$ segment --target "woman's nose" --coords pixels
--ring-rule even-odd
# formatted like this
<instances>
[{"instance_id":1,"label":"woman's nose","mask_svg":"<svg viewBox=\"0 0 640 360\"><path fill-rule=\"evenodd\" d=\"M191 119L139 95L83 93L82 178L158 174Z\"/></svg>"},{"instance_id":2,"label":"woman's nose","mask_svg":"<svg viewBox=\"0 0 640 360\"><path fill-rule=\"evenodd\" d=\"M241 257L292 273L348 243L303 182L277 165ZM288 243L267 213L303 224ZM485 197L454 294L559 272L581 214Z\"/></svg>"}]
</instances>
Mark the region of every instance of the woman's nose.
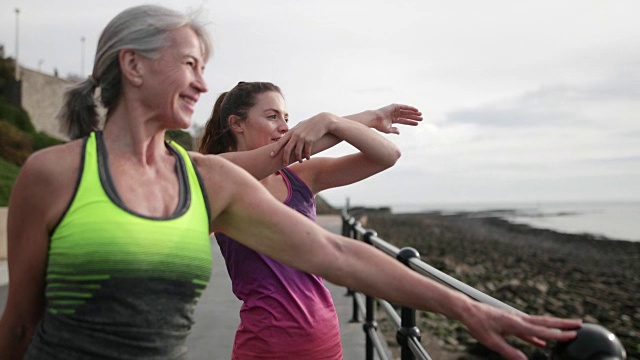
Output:
<instances>
[{"instance_id":1,"label":"woman's nose","mask_svg":"<svg viewBox=\"0 0 640 360\"><path fill-rule=\"evenodd\" d=\"M284 133L288 132L289 130L289 129L288 125L286 121L282 120L279 125L278 130L279 132Z\"/></svg>"}]
</instances>

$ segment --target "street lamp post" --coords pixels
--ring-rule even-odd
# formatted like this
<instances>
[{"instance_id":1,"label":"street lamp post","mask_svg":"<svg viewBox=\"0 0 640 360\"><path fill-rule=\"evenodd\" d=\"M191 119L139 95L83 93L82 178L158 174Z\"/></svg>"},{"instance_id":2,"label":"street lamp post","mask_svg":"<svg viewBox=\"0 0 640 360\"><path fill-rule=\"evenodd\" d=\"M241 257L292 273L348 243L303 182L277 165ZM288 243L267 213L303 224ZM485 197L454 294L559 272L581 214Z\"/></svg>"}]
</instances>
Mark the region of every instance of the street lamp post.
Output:
<instances>
[{"instance_id":1,"label":"street lamp post","mask_svg":"<svg viewBox=\"0 0 640 360\"><path fill-rule=\"evenodd\" d=\"M16 80L20 80L19 59L19 18L20 10L19 8L15 8L16 20L16 26L15 53L15 76Z\"/></svg>"},{"instance_id":2,"label":"street lamp post","mask_svg":"<svg viewBox=\"0 0 640 360\"><path fill-rule=\"evenodd\" d=\"M81 76L84 77L85 75L85 38L83 35L81 38Z\"/></svg>"}]
</instances>

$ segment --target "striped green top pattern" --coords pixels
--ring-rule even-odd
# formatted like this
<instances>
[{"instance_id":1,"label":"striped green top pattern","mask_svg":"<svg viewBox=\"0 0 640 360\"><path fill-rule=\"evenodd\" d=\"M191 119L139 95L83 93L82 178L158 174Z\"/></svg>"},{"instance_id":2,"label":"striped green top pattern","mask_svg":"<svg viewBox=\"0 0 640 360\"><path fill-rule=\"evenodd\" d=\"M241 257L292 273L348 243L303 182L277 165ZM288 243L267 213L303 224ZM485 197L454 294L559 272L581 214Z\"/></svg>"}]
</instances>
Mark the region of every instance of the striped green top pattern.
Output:
<instances>
[{"instance_id":1,"label":"striped green top pattern","mask_svg":"<svg viewBox=\"0 0 640 360\"><path fill-rule=\"evenodd\" d=\"M80 178L75 195L62 219L51 235L45 294L47 302L45 316L39 325L27 358L109 358L118 359L135 358L172 359L186 357L185 338L193 323L193 312L198 299L208 283L211 273L211 256L208 208L197 172L186 151L173 142L166 146L174 154L180 189L180 198L175 212L166 218L153 218L135 213L123 204L112 181L108 165L108 156L99 131L87 137Z\"/></svg>"}]
</instances>

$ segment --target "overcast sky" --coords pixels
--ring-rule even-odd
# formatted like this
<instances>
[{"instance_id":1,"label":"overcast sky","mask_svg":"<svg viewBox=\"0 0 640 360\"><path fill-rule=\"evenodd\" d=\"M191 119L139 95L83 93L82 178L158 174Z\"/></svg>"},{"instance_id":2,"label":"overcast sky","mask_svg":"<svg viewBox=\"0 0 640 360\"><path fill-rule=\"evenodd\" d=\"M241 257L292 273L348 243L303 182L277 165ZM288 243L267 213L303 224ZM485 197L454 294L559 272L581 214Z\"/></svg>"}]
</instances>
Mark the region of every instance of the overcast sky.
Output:
<instances>
[{"instance_id":1,"label":"overcast sky","mask_svg":"<svg viewBox=\"0 0 640 360\"><path fill-rule=\"evenodd\" d=\"M426 121L417 128L403 128L400 136L387 136L402 149L403 156L395 167L357 184L323 193L333 205L342 205L348 196L352 204L375 205L451 203L455 202L640 201L640 1L597 0L479 1L372 0L362 1L261 0L207 1L150 1L183 11L203 6L214 40L215 52L204 73L210 89L197 105L193 123L203 125L217 96L241 81L272 81L283 89L293 124L322 111L345 115L395 102L414 105L422 110ZM108 20L127 7L138 4L129 0L94 1L90 0L4 0L0 5L0 44L5 45L5 56L16 56L16 8L20 8L18 57L21 65L48 73L88 75L92 66L97 40ZM326 154L333 156L353 151L350 146L342 145Z\"/></svg>"}]
</instances>

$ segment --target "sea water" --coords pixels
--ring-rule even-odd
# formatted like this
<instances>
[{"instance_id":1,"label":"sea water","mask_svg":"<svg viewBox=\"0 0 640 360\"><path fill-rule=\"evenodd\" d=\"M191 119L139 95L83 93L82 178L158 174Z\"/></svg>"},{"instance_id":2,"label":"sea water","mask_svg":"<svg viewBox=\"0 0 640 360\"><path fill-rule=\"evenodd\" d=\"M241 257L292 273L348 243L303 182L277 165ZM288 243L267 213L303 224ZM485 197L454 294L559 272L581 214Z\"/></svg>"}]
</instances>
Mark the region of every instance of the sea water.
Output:
<instances>
[{"instance_id":1,"label":"sea water","mask_svg":"<svg viewBox=\"0 0 640 360\"><path fill-rule=\"evenodd\" d=\"M559 232L580 234L585 233L604 237L615 240L640 241L640 202L551 202L549 203L511 203L429 204L400 204L391 206L392 213L414 213L436 211L447 213L472 212L472 216L497 216L514 223L519 223L538 228L554 230Z\"/></svg>"}]
</instances>

